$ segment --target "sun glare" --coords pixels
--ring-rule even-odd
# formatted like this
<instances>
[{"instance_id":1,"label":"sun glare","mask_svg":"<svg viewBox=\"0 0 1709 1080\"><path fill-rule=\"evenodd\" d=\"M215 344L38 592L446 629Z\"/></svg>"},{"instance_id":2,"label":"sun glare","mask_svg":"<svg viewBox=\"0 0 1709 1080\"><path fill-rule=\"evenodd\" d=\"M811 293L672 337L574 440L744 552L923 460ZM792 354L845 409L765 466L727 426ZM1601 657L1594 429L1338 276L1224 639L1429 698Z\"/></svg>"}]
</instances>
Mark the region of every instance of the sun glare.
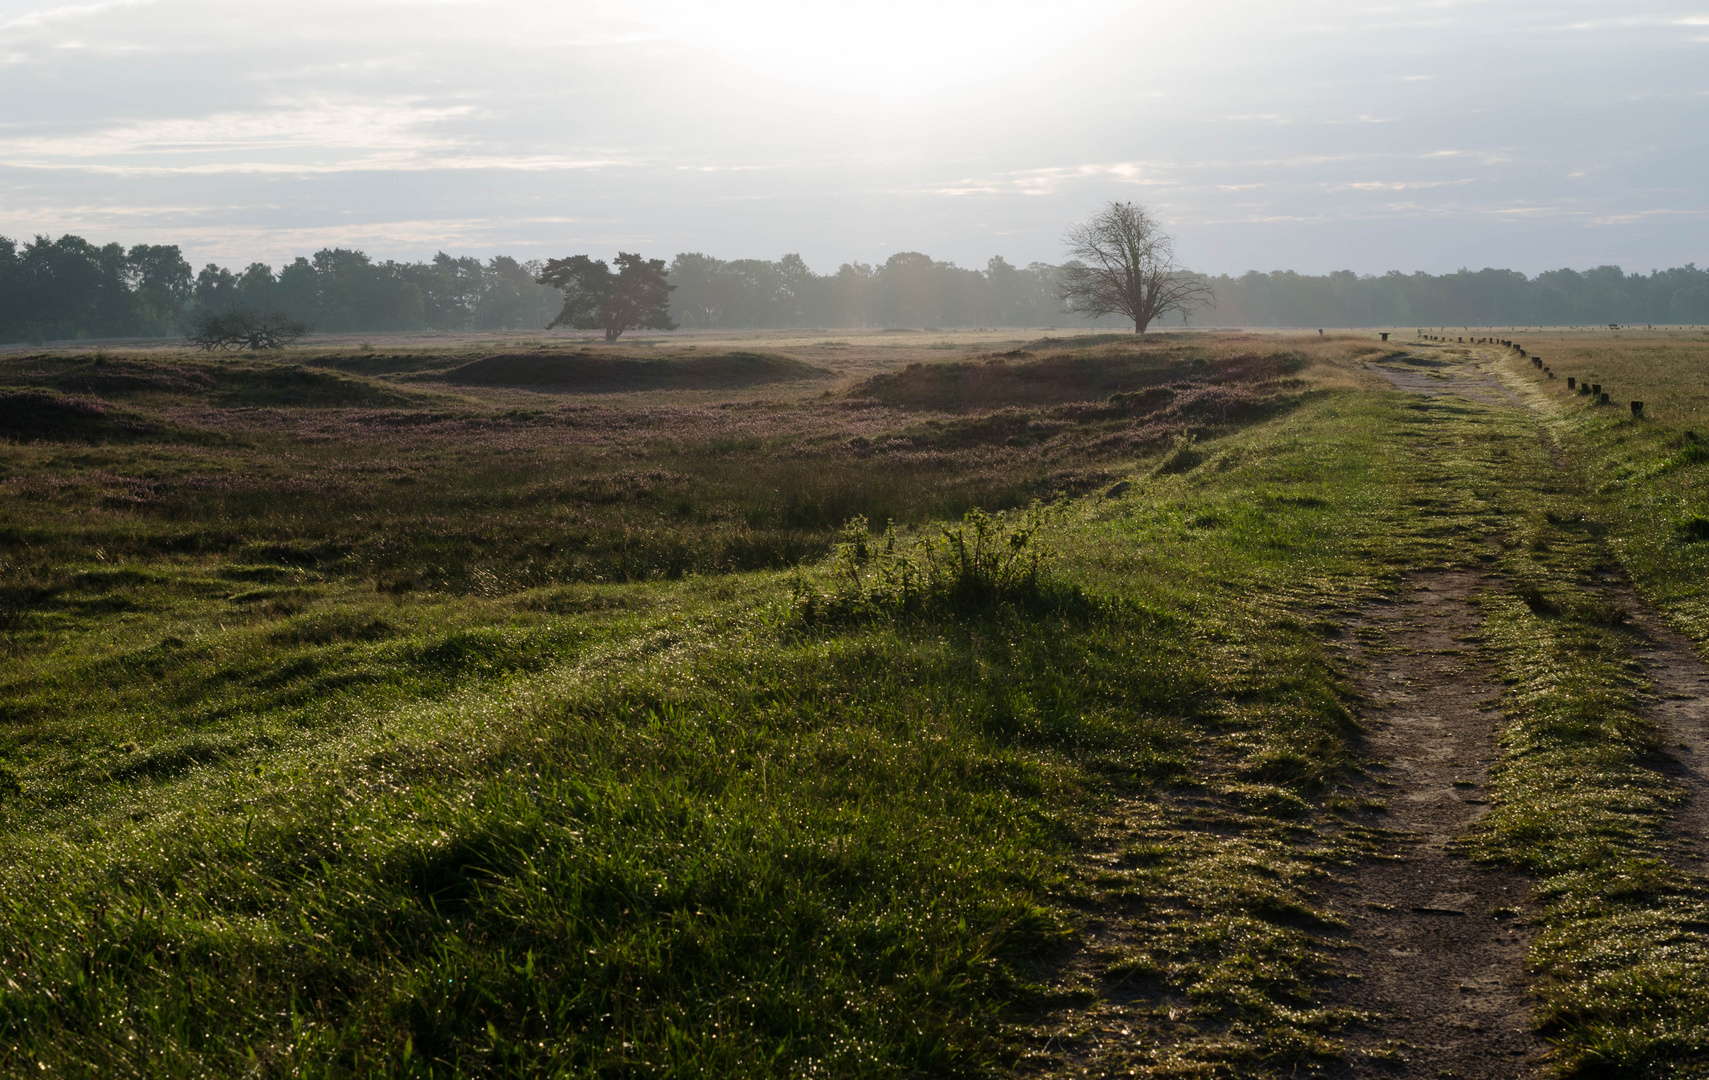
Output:
<instances>
[{"instance_id":1,"label":"sun glare","mask_svg":"<svg viewBox=\"0 0 1709 1080\"><path fill-rule=\"evenodd\" d=\"M731 4L673 3L660 4L660 14L672 33L736 57L748 68L837 91L855 91L864 96L903 96L931 87L1002 77L1043 57L1042 40L1061 46L1064 26L1088 33L1114 16L1121 6L1101 0L1084 0L1048 7L1006 0L978 3L961 0L932 3L884 0L861 4L803 4L773 0L747 0Z\"/></svg>"}]
</instances>

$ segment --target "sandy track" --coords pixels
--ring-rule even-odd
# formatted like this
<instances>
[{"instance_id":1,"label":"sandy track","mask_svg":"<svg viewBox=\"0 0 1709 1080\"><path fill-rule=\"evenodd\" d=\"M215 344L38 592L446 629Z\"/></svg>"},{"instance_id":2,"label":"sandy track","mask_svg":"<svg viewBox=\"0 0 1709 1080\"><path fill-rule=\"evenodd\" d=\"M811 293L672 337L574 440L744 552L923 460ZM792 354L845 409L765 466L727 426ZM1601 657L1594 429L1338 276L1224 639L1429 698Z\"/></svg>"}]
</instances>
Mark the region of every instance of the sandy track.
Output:
<instances>
[{"instance_id":1,"label":"sandy track","mask_svg":"<svg viewBox=\"0 0 1709 1080\"><path fill-rule=\"evenodd\" d=\"M1341 1077L1517 1078L1546 1076L1548 1044L1535 1033L1526 959L1531 939L1531 880L1499 866L1475 863L1457 852L1487 809L1489 766L1497 757L1500 687L1472 639L1480 627L1477 594L1507 588L1501 579L1465 569L1413 573L1394 600L1367 605L1352 621L1355 677L1369 727L1365 749L1375 763L1371 796L1385 805L1363 823L1384 833L1381 855L1362 859L1321 892L1321 901L1349 927L1340 938L1339 968L1351 978L1334 980L1332 1006L1364 1013L1370 1021L1345 1031L1346 1057L1320 1074ZM1675 841L1685 858L1709 865L1709 669L1695 648L1615 574L1591 585L1627 609L1641 638L1631 655L1651 685L1641 704L1673 762L1665 769L1688 796L1672 813ZM1435 356L1429 348L1364 365L1402 391L1523 411L1525 403L1495 377L1485 356ZM1062 1064L1094 1074L1122 1056L1108 1051L1126 1040L1130 1024L1159 1002L1146 994L1124 996L1108 989L1054 1032ZM1124 936L1118 903L1088 930L1088 952L1116 947ZM1096 850L1111 853L1120 847L1124 814L1107 821ZM1087 986L1097 981L1090 967L1080 974Z\"/></svg>"},{"instance_id":2,"label":"sandy track","mask_svg":"<svg viewBox=\"0 0 1709 1080\"><path fill-rule=\"evenodd\" d=\"M1523 402L1485 369L1483 359L1475 357L1469 360L1459 357L1445 360L1420 353L1367 362L1366 368L1380 375L1401 390L1423 394L1431 397L1455 395L1484 404L1500 406L1519 406Z\"/></svg>"},{"instance_id":3,"label":"sandy track","mask_svg":"<svg viewBox=\"0 0 1709 1080\"><path fill-rule=\"evenodd\" d=\"M1630 615L1633 628L1643 637L1631 655L1642 667L1641 677L1651 685L1639 700L1643 715L1656 725L1659 744L1670 760L1662 771L1682 788L1687 798L1670 814L1672 839L1686 860L1686 868L1702 876L1709 866L1709 786L1709 669L1693 643L1667 626L1663 617L1619 578L1608 583L1608 595Z\"/></svg>"},{"instance_id":4,"label":"sandy track","mask_svg":"<svg viewBox=\"0 0 1709 1080\"><path fill-rule=\"evenodd\" d=\"M1353 976L1337 1003L1381 1016L1372 1026L1350 1034L1347 1064L1335 1072L1345 1076L1507 1078L1537 1072L1545 1046L1531 1029L1532 999L1526 985L1524 959L1529 940L1522 913L1531 887L1524 877L1472 862L1452 850L1486 808L1487 768L1496 756L1493 700L1501 690L1464 638L1476 631L1481 620L1470 599L1489 583L1469 571L1416 574L1395 602L1369 605L1353 625L1362 644L1358 688L1375 713L1366 749L1377 762L1378 795L1388 808L1369 823L1396 833L1387 858L1365 860L1324 897L1352 927L1342 964Z\"/></svg>"}]
</instances>

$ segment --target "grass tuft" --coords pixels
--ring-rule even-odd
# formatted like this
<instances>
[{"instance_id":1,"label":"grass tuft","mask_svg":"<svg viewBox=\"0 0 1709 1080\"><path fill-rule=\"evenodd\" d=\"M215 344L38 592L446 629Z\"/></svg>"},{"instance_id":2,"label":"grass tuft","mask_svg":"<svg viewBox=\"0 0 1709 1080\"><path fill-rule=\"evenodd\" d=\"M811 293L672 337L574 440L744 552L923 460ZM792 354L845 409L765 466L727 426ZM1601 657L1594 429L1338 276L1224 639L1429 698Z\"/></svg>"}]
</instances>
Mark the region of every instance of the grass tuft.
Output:
<instances>
[{"instance_id":1,"label":"grass tuft","mask_svg":"<svg viewBox=\"0 0 1709 1080\"><path fill-rule=\"evenodd\" d=\"M919 539L905 539L891 526L875 539L865 518L850 519L837 545L825 588L813 587L804 577L796 580L794 602L795 617L802 625L837 624L873 618L947 619L989 615L1001 607L1033 612L1061 612L1090 606L1083 592L1052 577L1047 568L1051 555L1040 538L1049 521L1049 511L1038 503L1007 523L977 508L966 513L958 524L940 527Z\"/></svg>"}]
</instances>

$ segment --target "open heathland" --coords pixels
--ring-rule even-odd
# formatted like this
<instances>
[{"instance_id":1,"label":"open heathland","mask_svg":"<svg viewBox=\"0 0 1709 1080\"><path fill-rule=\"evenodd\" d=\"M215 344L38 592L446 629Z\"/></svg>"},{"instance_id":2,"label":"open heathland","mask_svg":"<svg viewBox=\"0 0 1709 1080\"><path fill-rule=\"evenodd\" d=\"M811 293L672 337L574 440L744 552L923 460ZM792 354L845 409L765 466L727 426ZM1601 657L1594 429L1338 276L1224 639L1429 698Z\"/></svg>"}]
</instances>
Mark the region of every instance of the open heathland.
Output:
<instances>
[{"instance_id":1,"label":"open heathland","mask_svg":"<svg viewBox=\"0 0 1709 1080\"><path fill-rule=\"evenodd\" d=\"M13 352L0 362L0 1072L7 1075L1174 1076L1702 1075L1709 1071L1709 921L1695 765L1697 649L1709 638L1709 384L1700 336L1567 335L1523 340L1557 379L1501 343L1379 342L1374 335L839 335L673 336L608 348L577 340L309 343L266 360L170 350ZM1580 369L1620 400L1605 407L1564 388Z\"/></svg>"}]
</instances>

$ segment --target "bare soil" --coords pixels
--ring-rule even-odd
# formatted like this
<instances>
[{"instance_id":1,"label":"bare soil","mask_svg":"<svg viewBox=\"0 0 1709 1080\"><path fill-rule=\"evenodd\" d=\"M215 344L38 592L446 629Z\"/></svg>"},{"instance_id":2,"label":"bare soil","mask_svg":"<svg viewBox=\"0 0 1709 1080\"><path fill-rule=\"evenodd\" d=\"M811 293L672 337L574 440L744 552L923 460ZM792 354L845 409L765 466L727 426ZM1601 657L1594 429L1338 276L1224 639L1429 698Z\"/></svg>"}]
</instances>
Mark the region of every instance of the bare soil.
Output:
<instances>
[{"instance_id":1,"label":"bare soil","mask_svg":"<svg viewBox=\"0 0 1709 1080\"><path fill-rule=\"evenodd\" d=\"M1480 625L1472 597L1491 583L1468 571L1440 571L1414 575L1398 600L1368 606L1353 625L1361 645L1360 691L1375 713L1367 745L1384 810L1373 814L1369 823L1390 832L1389 850L1360 864L1324 897L1351 926L1342 963L1351 976L1337 1004L1374 1014L1368 1027L1349 1033L1347 1062L1335 1071L1343 1076L1504 1078L1530 1075L1539 1069L1546 1046L1531 1029L1532 998L1526 987L1524 960L1530 936L1524 920L1529 883L1512 872L1473 863L1453 848L1486 809L1487 768L1496 756L1494 702L1500 689L1466 640Z\"/></svg>"},{"instance_id":2,"label":"bare soil","mask_svg":"<svg viewBox=\"0 0 1709 1080\"><path fill-rule=\"evenodd\" d=\"M1438 346L1419 346L1418 351L1410 355L1390 357L1365 363L1366 368L1388 380L1398 389L1431 396L1457 395L1480 403L1501 406L1519 406L1522 400L1500 383L1486 368L1488 361L1481 357L1456 355L1440 358L1428 354L1443 349Z\"/></svg>"},{"instance_id":3,"label":"bare soil","mask_svg":"<svg viewBox=\"0 0 1709 1080\"><path fill-rule=\"evenodd\" d=\"M1699 862L1695 872L1703 874L1709 866L1709 776L1709 668L1691 641L1668 627L1662 615L1629 588L1622 576L1612 575L1604 581L1607 597L1620 605L1641 637L1641 644L1632 651L1632 658L1643 667L1641 677L1651 685L1642 698L1642 713L1656 725L1660 746L1670 759L1663 771L1684 789L1686 799L1671 812L1672 840L1688 861Z\"/></svg>"}]
</instances>

